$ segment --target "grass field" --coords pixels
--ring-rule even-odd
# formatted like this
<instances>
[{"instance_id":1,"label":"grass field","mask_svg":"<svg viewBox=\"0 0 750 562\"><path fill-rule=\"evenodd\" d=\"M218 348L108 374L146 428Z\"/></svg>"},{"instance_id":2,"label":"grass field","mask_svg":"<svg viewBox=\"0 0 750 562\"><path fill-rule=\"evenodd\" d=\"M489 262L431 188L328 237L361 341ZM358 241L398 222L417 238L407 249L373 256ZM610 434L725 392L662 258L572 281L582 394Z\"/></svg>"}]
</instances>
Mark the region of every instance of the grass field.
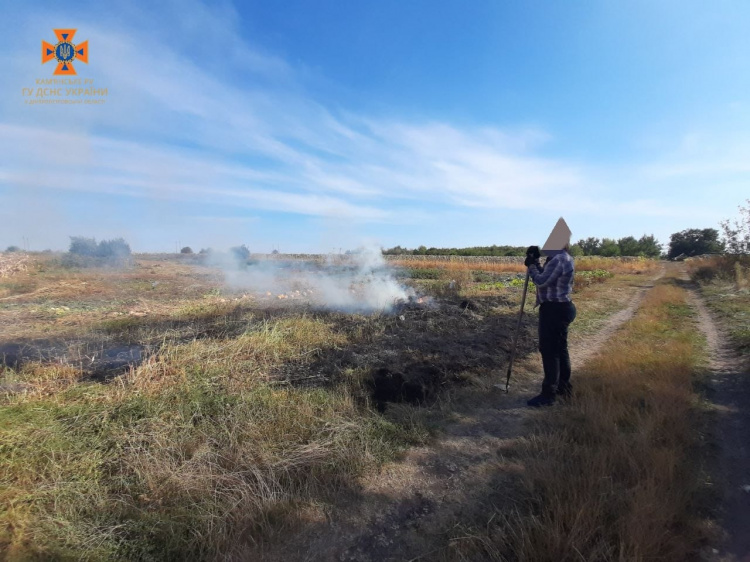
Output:
<instances>
[{"instance_id":1,"label":"grass field","mask_svg":"<svg viewBox=\"0 0 750 562\"><path fill-rule=\"evenodd\" d=\"M440 397L462 387L485 389L500 378L515 321L521 285L515 272L449 269L438 264L395 273L400 283L411 286L423 302L401 303L393 313L355 314L328 310L297 296L227 289L217 270L174 259L141 255L130 269L67 268L53 256L34 256L22 269L0 280L0 348L6 363L0 376L0 547L8 559L218 559L232 553L238 545L277 540L323 506L334 506L339 495L410 447L427 444L453 414ZM631 440L611 457L590 461L614 464L633 480L623 459L637 445L662 436L665 424L676 426L688 397L672 393L672 381L690 375L682 363L661 383L642 381L632 387L641 391L653 383L654 400L676 399L674 419L643 417L654 409L624 384L627 370L635 367L626 363L595 367L582 396L625 392L625 402L595 409L593 399L574 423L588 435L590 423ZM623 269L620 262L597 260L577 278L580 334L595 330L655 264L647 262ZM662 337L661 322L688 321L678 294L668 287L653 307L665 316L650 318L630 339ZM661 450L659 471L649 475L651 486L663 485L687 438L677 431ZM519 345L519 358L535 357L534 313L531 309ZM695 342L680 332L668 332L688 363L693 360ZM659 371L658 354L643 352L641 368ZM551 435L529 444L530 457L549 446ZM529 481L545 477L546 467L530 464ZM596 378L596 368L621 370L615 379ZM513 536L533 538L534 529L518 529ZM513 543L520 554L529 544L521 541ZM660 515L671 522L667 503ZM659 455L643 450L644 461Z\"/></svg>"}]
</instances>

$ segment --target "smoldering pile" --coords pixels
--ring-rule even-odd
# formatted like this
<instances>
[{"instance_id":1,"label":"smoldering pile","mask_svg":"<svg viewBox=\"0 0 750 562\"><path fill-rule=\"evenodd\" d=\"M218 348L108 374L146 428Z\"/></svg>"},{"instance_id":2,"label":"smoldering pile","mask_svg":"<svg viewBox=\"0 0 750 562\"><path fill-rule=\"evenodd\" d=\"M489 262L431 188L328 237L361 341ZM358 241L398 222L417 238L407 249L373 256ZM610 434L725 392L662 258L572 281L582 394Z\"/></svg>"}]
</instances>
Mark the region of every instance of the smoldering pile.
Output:
<instances>
[{"instance_id":1,"label":"smoldering pile","mask_svg":"<svg viewBox=\"0 0 750 562\"><path fill-rule=\"evenodd\" d=\"M231 290L249 292L261 300L298 304L344 312L367 313L382 312L391 313L404 304L422 304L418 295L410 288L397 281L394 271L383 259L379 249L367 249L345 256L332 256L322 262L299 259L290 260L276 259L240 261L214 258L211 264L222 269L226 283Z\"/></svg>"}]
</instances>

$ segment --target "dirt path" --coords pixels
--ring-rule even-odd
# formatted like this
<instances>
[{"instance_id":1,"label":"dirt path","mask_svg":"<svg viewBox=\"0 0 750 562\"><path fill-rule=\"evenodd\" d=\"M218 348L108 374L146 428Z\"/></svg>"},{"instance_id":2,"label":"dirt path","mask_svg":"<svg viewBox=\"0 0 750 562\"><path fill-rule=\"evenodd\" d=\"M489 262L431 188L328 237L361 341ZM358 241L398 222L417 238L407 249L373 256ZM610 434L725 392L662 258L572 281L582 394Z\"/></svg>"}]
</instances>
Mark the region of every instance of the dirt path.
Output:
<instances>
[{"instance_id":1,"label":"dirt path","mask_svg":"<svg viewBox=\"0 0 750 562\"><path fill-rule=\"evenodd\" d=\"M655 275L645 280L643 285L639 287L626 307L612 315L607 320L597 331L594 335L587 336L584 343L580 341L570 349L571 365L573 371L580 369L590 358L594 356L622 325L633 317L648 290L654 287L656 281L664 275L664 270L660 269Z\"/></svg>"},{"instance_id":2,"label":"dirt path","mask_svg":"<svg viewBox=\"0 0 750 562\"><path fill-rule=\"evenodd\" d=\"M539 390L541 363L538 355L520 361L509 395L494 389L478 393L471 403L446 405L454 419L443 429L439 437L427 446L412 448L400 461L389 465L363 483L361 489L343 493L334 509L323 509L302 515L300 525L283 539L274 541L262 549L247 547L236 555L237 560L297 561L331 560L364 562L443 559L450 546L449 533L455 522L484 525L495 510L495 506L507 500L496 491L511 485L521 469L509 452L517 441L526 435L526 420L544 413L528 409L525 401ZM655 278L647 278L628 300L625 308L607 318L597 330L597 335L570 347L574 368L578 368L601 347L614 332L632 316Z\"/></svg>"},{"instance_id":3,"label":"dirt path","mask_svg":"<svg viewBox=\"0 0 750 562\"><path fill-rule=\"evenodd\" d=\"M689 286L691 303L697 312L699 328L706 338L710 355L710 374L706 382L708 389L707 395L718 411L716 434L717 444L717 463L719 472L717 480L723 487L722 525L727 535L715 558L724 562L750 562L750 373L743 371L742 360L730 347L727 338L709 312L696 288Z\"/></svg>"}]
</instances>

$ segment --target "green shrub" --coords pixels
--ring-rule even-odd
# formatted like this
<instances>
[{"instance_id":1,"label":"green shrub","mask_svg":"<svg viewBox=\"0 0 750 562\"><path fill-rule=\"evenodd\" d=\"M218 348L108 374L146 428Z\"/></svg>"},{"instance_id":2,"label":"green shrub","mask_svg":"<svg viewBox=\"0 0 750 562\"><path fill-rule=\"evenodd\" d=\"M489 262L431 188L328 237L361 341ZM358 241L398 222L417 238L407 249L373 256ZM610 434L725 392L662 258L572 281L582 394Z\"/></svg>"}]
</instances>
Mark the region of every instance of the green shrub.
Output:
<instances>
[{"instance_id":1,"label":"green shrub","mask_svg":"<svg viewBox=\"0 0 750 562\"><path fill-rule=\"evenodd\" d=\"M436 280L444 278L445 274L444 270L436 268L411 268L407 270L410 278L415 279L427 279Z\"/></svg>"},{"instance_id":2,"label":"green shrub","mask_svg":"<svg viewBox=\"0 0 750 562\"><path fill-rule=\"evenodd\" d=\"M124 239L120 238L109 240L102 240L97 244L95 238L75 237L70 237L71 241L68 253L80 256L92 257L110 259L121 259L130 256L131 252L130 246Z\"/></svg>"}]
</instances>

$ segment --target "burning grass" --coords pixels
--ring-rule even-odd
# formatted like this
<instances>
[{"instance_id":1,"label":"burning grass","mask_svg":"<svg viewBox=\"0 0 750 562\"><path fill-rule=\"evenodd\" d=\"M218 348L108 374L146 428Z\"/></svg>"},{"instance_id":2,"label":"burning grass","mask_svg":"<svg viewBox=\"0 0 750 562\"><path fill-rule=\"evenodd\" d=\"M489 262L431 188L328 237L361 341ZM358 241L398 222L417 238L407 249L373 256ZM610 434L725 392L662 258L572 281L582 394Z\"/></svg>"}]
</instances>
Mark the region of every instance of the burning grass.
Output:
<instances>
[{"instance_id":1,"label":"burning grass","mask_svg":"<svg viewBox=\"0 0 750 562\"><path fill-rule=\"evenodd\" d=\"M521 480L524 492L515 498L519 507L515 513L500 510L492 516L484 532L475 533L461 555L494 559L543 560L687 560L706 538L706 527L696 514L701 468L695 462L696 435L701 416L696 416L697 398L692 389L704 344L696 334L691 309L686 304L685 291L667 282L650 291L636 316L618 333L606 350L594 358L577 378L576 395L569 404L545 411L535 420L532 434L517 453L517 461L525 467Z\"/></svg>"}]
</instances>

